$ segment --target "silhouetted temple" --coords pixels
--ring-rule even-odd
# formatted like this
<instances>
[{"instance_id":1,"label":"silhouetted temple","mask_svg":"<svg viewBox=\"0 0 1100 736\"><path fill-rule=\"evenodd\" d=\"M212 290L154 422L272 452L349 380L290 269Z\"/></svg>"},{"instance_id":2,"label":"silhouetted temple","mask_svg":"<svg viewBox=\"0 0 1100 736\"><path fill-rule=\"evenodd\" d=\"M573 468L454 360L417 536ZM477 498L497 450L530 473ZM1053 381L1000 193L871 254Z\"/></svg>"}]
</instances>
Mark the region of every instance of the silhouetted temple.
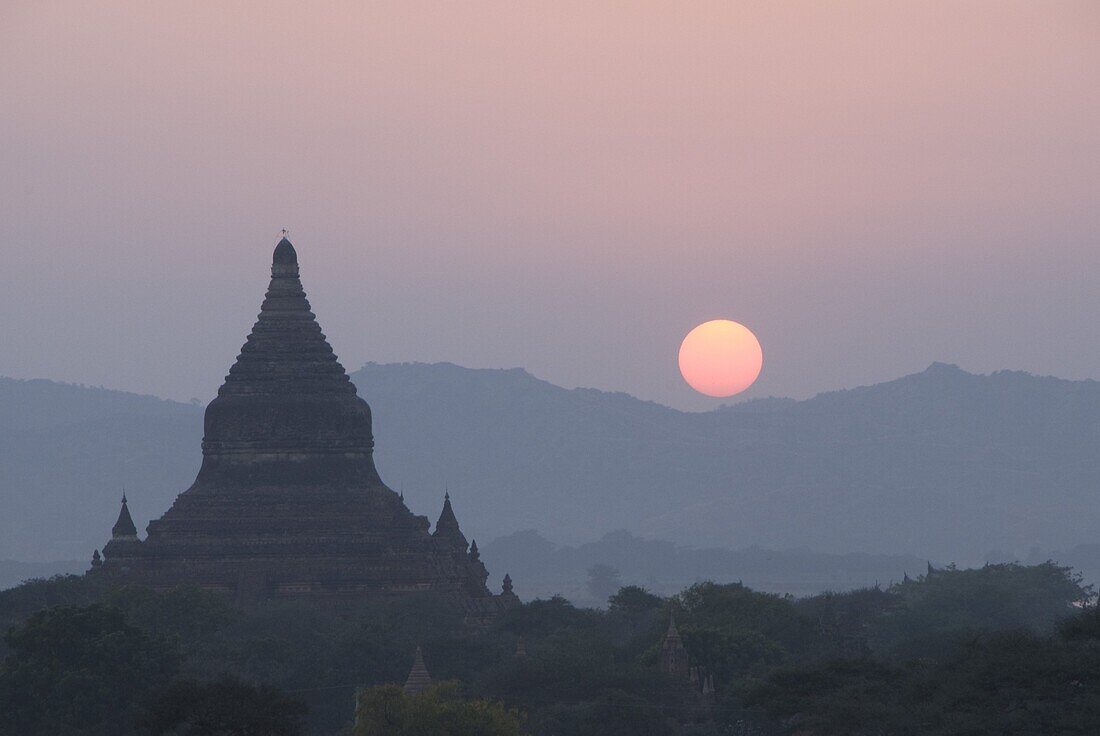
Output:
<instances>
[{"instance_id":1,"label":"silhouetted temple","mask_svg":"<svg viewBox=\"0 0 1100 736\"><path fill-rule=\"evenodd\" d=\"M713 676L703 666L691 666L689 655L675 623L674 614L670 612L668 628L661 644L658 656L658 667L661 672L688 679L692 690L702 699L697 702L704 709L712 705L716 693Z\"/></svg>"},{"instance_id":2,"label":"silhouetted temple","mask_svg":"<svg viewBox=\"0 0 1100 736\"><path fill-rule=\"evenodd\" d=\"M285 237L275 247L269 287L256 322L218 394L205 411L202 466L194 482L160 519L150 522L145 540L139 540L124 497L120 516L94 574L162 589L185 583L231 594L240 604L285 597L337 601L424 591L445 594L460 603L471 617L488 616L518 600L510 591L493 596L485 585L488 575L475 546L470 551L447 496L433 534L427 518L411 513L400 496L383 483L374 465L371 410L355 388L323 335L303 291L295 249Z\"/></svg>"},{"instance_id":3,"label":"silhouetted temple","mask_svg":"<svg viewBox=\"0 0 1100 736\"><path fill-rule=\"evenodd\" d=\"M670 614L668 628L660 648L658 663L660 671L671 674L689 677L690 671L688 654L675 624L674 615Z\"/></svg>"}]
</instances>

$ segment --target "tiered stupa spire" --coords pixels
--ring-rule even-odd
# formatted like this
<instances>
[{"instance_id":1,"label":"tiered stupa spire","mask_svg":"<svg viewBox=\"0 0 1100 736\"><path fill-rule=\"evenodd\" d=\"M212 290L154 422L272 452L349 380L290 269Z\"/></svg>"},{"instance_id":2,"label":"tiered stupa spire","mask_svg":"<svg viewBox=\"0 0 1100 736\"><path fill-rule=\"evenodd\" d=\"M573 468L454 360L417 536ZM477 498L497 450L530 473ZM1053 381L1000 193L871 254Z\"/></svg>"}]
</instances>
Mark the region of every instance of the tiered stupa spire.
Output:
<instances>
[{"instance_id":1,"label":"tiered stupa spire","mask_svg":"<svg viewBox=\"0 0 1100 736\"><path fill-rule=\"evenodd\" d=\"M285 236L274 249L270 283L257 320L217 396L207 409L200 481L210 475L255 477L257 473L269 476L272 472L314 477L319 470L353 483L380 483L373 461L372 415L338 360L315 318L301 283L296 251Z\"/></svg>"}]
</instances>

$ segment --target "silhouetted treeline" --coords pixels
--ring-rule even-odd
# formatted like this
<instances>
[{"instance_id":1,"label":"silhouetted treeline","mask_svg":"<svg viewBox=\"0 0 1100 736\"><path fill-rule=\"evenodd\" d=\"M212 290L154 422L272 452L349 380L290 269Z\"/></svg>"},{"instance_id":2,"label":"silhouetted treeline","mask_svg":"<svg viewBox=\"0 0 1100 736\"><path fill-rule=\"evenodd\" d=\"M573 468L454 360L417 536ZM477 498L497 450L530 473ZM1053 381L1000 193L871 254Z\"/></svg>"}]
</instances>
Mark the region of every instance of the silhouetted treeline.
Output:
<instances>
[{"instance_id":1,"label":"silhouetted treeline","mask_svg":"<svg viewBox=\"0 0 1100 736\"><path fill-rule=\"evenodd\" d=\"M607 534L599 540L574 546L556 545L531 529L494 540L481 547L482 558L490 569L509 572L522 598L549 597L559 593L577 605L603 606L611 593L623 584L639 585L662 595L670 595L697 581L741 582L755 589L803 596L827 590L843 590L880 584L886 586L923 570L928 561L910 555L824 554L802 549L789 550L697 548L665 541L643 539L623 530Z\"/></svg>"},{"instance_id":2,"label":"silhouetted treeline","mask_svg":"<svg viewBox=\"0 0 1100 736\"><path fill-rule=\"evenodd\" d=\"M894 585L800 598L760 592L740 584L699 583L669 598L630 585L614 593L604 610L577 608L561 598L531 601L486 628L470 629L450 606L436 598L409 598L336 611L301 605L269 605L245 611L232 608L219 596L184 587L160 594L138 588L103 589L87 578L61 577L0 592L0 623L8 628L0 671L0 733L7 735L221 733L332 734L351 728L357 689L403 683L418 645L435 680L456 682L423 700L407 701L390 689L372 690L359 702L360 734L393 716L392 734L414 733L409 724L455 720L479 726L461 736L519 731L540 736L657 736L739 734L960 734L981 732L980 724L993 724L997 733L1090 734L1100 710L1100 617L1087 604L1092 593L1067 569L1048 562L1037 566L991 565L974 570L932 569ZM702 698L697 683L658 671L657 654L672 613L692 660L716 684L714 698Z\"/></svg>"}]
</instances>

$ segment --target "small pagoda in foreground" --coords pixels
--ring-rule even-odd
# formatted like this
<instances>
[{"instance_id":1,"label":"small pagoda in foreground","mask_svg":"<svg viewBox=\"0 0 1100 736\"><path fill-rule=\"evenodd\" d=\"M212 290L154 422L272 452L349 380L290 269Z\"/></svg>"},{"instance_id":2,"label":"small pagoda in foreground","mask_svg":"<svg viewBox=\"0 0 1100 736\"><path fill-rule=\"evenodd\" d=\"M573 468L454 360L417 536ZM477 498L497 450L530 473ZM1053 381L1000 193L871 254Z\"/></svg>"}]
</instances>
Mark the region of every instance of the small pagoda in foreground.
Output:
<instances>
[{"instance_id":1,"label":"small pagoda in foreground","mask_svg":"<svg viewBox=\"0 0 1100 736\"><path fill-rule=\"evenodd\" d=\"M302 286L295 249L284 236L274 250L270 283L256 322L229 374L205 413L201 468L194 482L160 518L149 523L145 540L139 538L125 499L111 537L90 574L164 590L182 583L225 592L242 606L268 599L301 599L336 602L418 593L439 593L455 601L471 619L486 618L519 602L510 589L493 596L486 586L487 570L461 531L448 495L433 534L428 519L410 511L400 496L384 484L375 468L371 410L350 380L318 325Z\"/></svg>"}]
</instances>

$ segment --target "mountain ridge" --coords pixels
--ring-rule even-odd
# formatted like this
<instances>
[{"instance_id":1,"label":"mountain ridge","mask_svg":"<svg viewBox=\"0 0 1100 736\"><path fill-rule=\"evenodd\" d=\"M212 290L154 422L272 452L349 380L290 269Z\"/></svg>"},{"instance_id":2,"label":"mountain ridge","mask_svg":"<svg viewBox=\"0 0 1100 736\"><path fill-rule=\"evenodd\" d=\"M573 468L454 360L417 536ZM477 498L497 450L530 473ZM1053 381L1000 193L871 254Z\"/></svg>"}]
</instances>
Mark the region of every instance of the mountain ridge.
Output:
<instances>
[{"instance_id":1,"label":"mountain ridge","mask_svg":"<svg viewBox=\"0 0 1100 736\"><path fill-rule=\"evenodd\" d=\"M520 369L470 369L447 363L367 363L351 376L374 411L378 466L388 484L404 490L411 509L434 519L448 488L467 536L489 539L532 528L565 544L579 544L620 528L648 538L726 548L807 546L823 552L909 553L936 559L978 560L990 549L1066 548L1089 541L1100 520L1090 501L1100 483L1100 383L1037 376L1016 370L976 375L942 362L892 381L823 393L804 400L764 398L691 413L631 396L588 388L562 388ZM124 485L140 528L161 513L195 476L202 432L202 406L135 394L43 380L0 380L0 558L80 559L105 542Z\"/></svg>"}]
</instances>

